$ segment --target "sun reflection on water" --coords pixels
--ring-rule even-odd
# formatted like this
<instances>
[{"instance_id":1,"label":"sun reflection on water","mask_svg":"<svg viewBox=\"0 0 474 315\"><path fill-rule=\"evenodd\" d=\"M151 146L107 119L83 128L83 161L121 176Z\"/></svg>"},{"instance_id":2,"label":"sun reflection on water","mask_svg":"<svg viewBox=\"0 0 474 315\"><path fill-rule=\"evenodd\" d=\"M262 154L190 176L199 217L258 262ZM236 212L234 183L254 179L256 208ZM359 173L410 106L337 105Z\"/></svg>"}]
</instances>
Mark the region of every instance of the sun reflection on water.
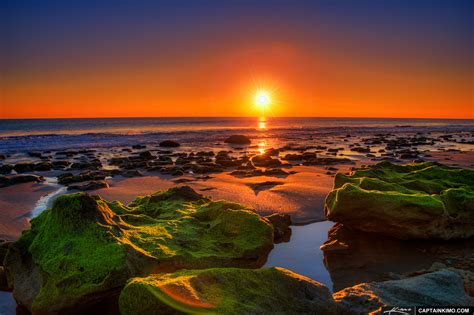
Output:
<instances>
[{"instance_id":1,"label":"sun reflection on water","mask_svg":"<svg viewBox=\"0 0 474 315\"><path fill-rule=\"evenodd\" d=\"M265 117L260 117L258 121L258 129L263 130L267 128L267 124L266 119Z\"/></svg>"},{"instance_id":2,"label":"sun reflection on water","mask_svg":"<svg viewBox=\"0 0 474 315\"><path fill-rule=\"evenodd\" d=\"M258 145L258 149L257 147L258 154L263 155L265 152L267 148L267 141L264 139L260 140L259 139Z\"/></svg>"}]
</instances>

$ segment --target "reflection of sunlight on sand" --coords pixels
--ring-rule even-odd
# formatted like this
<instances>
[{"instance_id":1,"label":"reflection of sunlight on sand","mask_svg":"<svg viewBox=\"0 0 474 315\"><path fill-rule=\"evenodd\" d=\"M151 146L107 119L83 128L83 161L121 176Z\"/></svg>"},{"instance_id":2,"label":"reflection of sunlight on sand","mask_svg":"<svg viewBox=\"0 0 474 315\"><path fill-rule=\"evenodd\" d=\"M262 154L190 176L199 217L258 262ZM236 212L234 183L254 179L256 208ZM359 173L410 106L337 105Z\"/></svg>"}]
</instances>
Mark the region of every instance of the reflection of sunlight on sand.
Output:
<instances>
[{"instance_id":1,"label":"reflection of sunlight on sand","mask_svg":"<svg viewBox=\"0 0 474 315\"><path fill-rule=\"evenodd\" d=\"M159 288L152 288L148 287L148 290L160 300L172 308L185 313L199 314L201 313L208 314L214 306L213 305L202 300L200 296L188 282L187 279L181 280L180 285L170 284L159 285Z\"/></svg>"},{"instance_id":2,"label":"reflection of sunlight on sand","mask_svg":"<svg viewBox=\"0 0 474 315\"><path fill-rule=\"evenodd\" d=\"M297 173L286 178L267 177L263 176L248 178L239 178L226 174L211 174L212 178L206 181L193 181L186 184L194 188L197 192L211 196L214 200L223 199L244 204L253 207L263 214L275 212L292 214L294 222L301 223L306 222L312 222L325 219L323 209L325 196L331 190L333 183L333 178L325 174L327 169L321 167L297 166L293 168ZM135 178L113 179L109 181L110 187L91 192L89 193L98 194L108 200L119 200L127 204L138 196L152 193L175 186L171 180L157 176L144 176ZM257 194L246 184L276 180L284 182L285 184L261 191ZM342 166L338 168L342 172L346 172L350 166ZM208 189L203 191L200 189Z\"/></svg>"}]
</instances>

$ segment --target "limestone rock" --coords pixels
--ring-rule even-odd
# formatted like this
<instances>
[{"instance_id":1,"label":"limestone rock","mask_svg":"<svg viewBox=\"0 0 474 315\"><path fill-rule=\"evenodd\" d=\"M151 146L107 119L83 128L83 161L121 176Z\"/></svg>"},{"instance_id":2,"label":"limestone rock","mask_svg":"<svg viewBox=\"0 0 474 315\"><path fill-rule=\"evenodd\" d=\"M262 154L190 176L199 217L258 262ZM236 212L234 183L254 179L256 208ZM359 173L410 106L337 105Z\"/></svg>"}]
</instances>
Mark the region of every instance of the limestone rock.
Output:
<instances>
[{"instance_id":1,"label":"limestone rock","mask_svg":"<svg viewBox=\"0 0 474 315\"><path fill-rule=\"evenodd\" d=\"M328 219L362 231L379 233L403 239L418 238L438 238L442 239L465 238L474 236L474 170L450 167L435 163L429 162L405 165L397 165L384 161L372 166L354 169L349 176L339 173L335 177L334 188L326 198L325 211Z\"/></svg>"},{"instance_id":2,"label":"limestone rock","mask_svg":"<svg viewBox=\"0 0 474 315\"><path fill-rule=\"evenodd\" d=\"M153 275L146 278L135 278L130 280L120 295L119 304L121 314L178 314L185 313L240 314L335 314L335 304L328 289L323 285L315 281L282 268L249 269L227 268L216 268L201 270L185 270L170 274Z\"/></svg>"},{"instance_id":3,"label":"limestone rock","mask_svg":"<svg viewBox=\"0 0 474 315\"><path fill-rule=\"evenodd\" d=\"M263 265L273 245L273 229L270 223L252 210L238 204L222 201L214 202L198 194L188 187L181 187L138 198L127 206L117 202L107 202L98 196L92 196L82 193L60 196L52 207L31 221L31 229L25 232L18 241L11 245L5 259L5 269L10 283L14 288L14 296L18 303L37 314L68 311L92 304L103 298L114 294L123 287L129 278L159 272L172 272L182 268L193 269L220 267L232 267L257 268Z\"/></svg>"}]
</instances>

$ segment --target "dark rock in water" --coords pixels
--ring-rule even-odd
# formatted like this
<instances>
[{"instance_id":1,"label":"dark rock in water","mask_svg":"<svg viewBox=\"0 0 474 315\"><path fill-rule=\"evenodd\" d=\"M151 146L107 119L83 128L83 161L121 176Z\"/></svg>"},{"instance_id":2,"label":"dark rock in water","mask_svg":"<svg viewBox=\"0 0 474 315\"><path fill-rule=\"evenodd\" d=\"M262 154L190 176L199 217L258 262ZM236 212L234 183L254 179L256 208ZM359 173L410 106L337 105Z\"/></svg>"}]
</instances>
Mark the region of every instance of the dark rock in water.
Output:
<instances>
[{"instance_id":1,"label":"dark rock in water","mask_svg":"<svg viewBox=\"0 0 474 315\"><path fill-rule=\"evenodd\" d=\"M133 145L132 148L133 149L145 149L146 147L146 145L142 145L138 144L137 145Z\"/></svg>"},{"instance_id":2,"label":"dark rock in water","mask_svg":"<svg viewBox=\"0 0 474 315\"><path fill-rule=\"evenodd\" d=\"M90 181L104 180L108 175L105 171L87 171L81 173L77 175L73 175L73 174L69 172L61 174L58 177L58 183L61 184L67 184L79 182Z\"/></svg>"},{"instance_id":3,"label":"dark rock in water","mask_svg":"<svg viewBox=\"0 0 474 315\"><path fill-rule=\"evenodd\" d=\"M260 169L255 169L250 171L246 170L236 170L230 173L230 175L237 177L248 177L263 176L264 172Z\"/></svg>"},{"instance_id":4,"label":"dark rock in water","mask_svg":"<svg viewBox=\"0 0 474 315\"><path fill-rule=\"evenodd\" d=\"M52 168L56 170L62 169L66 168L71 165L71 162L64 160L60 160L62 161L54 161L50 164L52 164Z\"/></svg>"},{"instance_id":5,"label":"dark rock in water","mask_svg":"<svg viewBox=\"0 0 474 315\"><path fill-rule=\"evenodd\" d=\"M130 280L120 295L119 301L120 313L124 315L141 314L175 314L182 313L199 314L315 314L336 314L336 307L328 289L320 283L282 268L275 268L253 269L219 268L199 270L184 270L169 274L154 275L144 278L135 278Z\"/></svg>"},{"instance_id":6,"label":"dark rock in water","mask_svg":"<svg viewBox=\"0 0 474 315\"><path fill-rule=\"evenodd\" d=\"M239 204L222 201L214 202L204 198L197 199L199 195L187 187L138 198L126 207L118 202L107 202L99 197L80 193L61 196L56 199L52 208L45 211L31 221L31 229L25 232L10 248L5 259L5 263L9 284L14 286L13 294L17 302L36 314L66 313L80 308L114 294L123 287L129 278L149 275L150 273L173 272L179 269L193 269L219 267L259 268L263 265L273 245L273 227L253 210ZM279 290L285 294L293 288L293 284L286 290Z\"/></svg>"},{"instance_id":7,"label":"dark rock in water","mask_svg":"<svg viewBox=\"0 0 474 315\"><path fill-rule=\"evenodd\" d=\"M246 167L242 169L238 169L230 173L232 176L241 177L255 177L259 176L278 177L283 178L295 173L297 172L288 172L279 168L275 169L268 169L264 170L258 169L252 166L250 169L250 167Z\"/></svg>"},{"instance_id":8,"label":"dark rock in water","mask_svg":"<svg viewBox=\"0 0 474 315\"><path fill-rule=\"evenodd\" d=\"M94 159L94 160L82 162L77 162L73 163L70 167L71 169L75 169L84 170L82 169L96 170L102 167L102 163L98 159Z\"/></svg>"},{"instance_id":9,"label":"dark rock in water","mask_svg":"<svg viewBox=\"0 0 474 315\"><path fill-rule=\"evenodd\" d=\"M120 174L125 177L140 177L144 175L140 172L141 171L136 170L127 170L120 173Z\"/></svg>"},{"instance_id":10,"label":"dark rock in water","mask_svg":"<svg viewBox=\"0 0 474 315\"><path fill-rule=\"evenodd\" d=\"M185 178L180 178L172 181L174 182L172 183L179 184L192 182L197 180L193 179Z\"/></svg>"},{"instance_id":11,"label":"dark rock in water","mask_svg":"<svg viewBox=\"0 0 474 315\"><path fill-rule=\"evenodd\" d=\"M7 276L3 266L0 266L0 291L11 291L11 289L8 284Z\"/></svg>"},{"instance_id":12,"label":"dark rock in water","mask_svg":"<svg viewBox=\"0 0 474 315\"><path fill-rule=\"evenodd\" d=\"M27 174L25 175L18 175L4 176L0 176L0 187L4 187L30 182L34 182L38 183L45 180L42 176L40 176Z\"/></svg>"},{"instance_id":13,"label":"dark rock in water","mask_svg":"<svg viewBox=\"0 0 474 315\"><path fill-rule=\"evenodd\" d=\"M304 152L301 157L302 157L303 160L307 161L315 159L318 157L318 154L314 152ZM331 158L329 159L333 159L335 158Z\"/></svg>"},{"instance_id":14,"label":"dark rock in water","mask_svg":"<svg viewBox=\"0 0 474 315\"><path fill-rule=\"evenodd\" d=\"M363 283L337 292L333 294L337 307L338 313L343 314L368 314L376 311L385 306L428 306L432 307L441 306L449 306L474 305L474 298L468 295L465 289L466 284L464 279L473 275L466 275L467 272L454 269L444 269L439 271L399 280L393 280L381 282Z\"/></svg>"},{"instance_id":15,"label":"dark rock in water","mask_svg":"<svg viewBox=\"0 0 474 315\"><path fill-rule=\"evenodd\" d=\"M242 165L241 164L238 168L237 166L237 170L252 171L256 169L256 167L251 163L247 163Z\"/></svg>"},{"instance_id":16,"label":"dark rock in water","mask_svg":"<svg viewBox=\"0 0 474 315\"><path fill-rule=\"evenodd\" d=\"M6 165L0 165L0 174L4 174L5 175L10 174L14 167L15 166L8 164L4 164Z\"/></svg>"},{"instance_id":17,"label":"dark rock in water","mask_svg":"<svg viewBox=\"0 0 474 315\"><path fill-rule=\"evenodd\" d=\"M262 191L267 190L279 185L283 185L284 183L285 182L273 181L264 181L266 182L252 183L248 183L247 186L248 186L257 194Z\"/></svg>"},{"instance_id":18,"label":"dark rock in water","mask_svg":"<svg viewBox=\"0 0 474 315\"><path fill-rule=\"evenodd\" d=\"M150 151L143 151L145 152L140 152L139 154L139 158L140 157L144 159L151 159L155 158L151 153Z\"/></svg>"},{"instance_id":19,"label":"dark rock in water","mask_svg":"<svg viewBox=\"0 0 474 315\"><path fill-rule=\"evenodd\" d=\"M291 230L290 225L292 224L291 217L287 214L280 214L276 213L265 217L266 219L270 221L273 226L274 230L274 243L289 242L291 235Z\"/></svg>"},{"instance_id":20,"label":"dark rock in water","mask_svg":"<svg viewBox=\"0 0 474 315\"><path fill-rule=\"evenodd\" d=\"M75 184L68 186L68 190L78 190L83 191L94 190L104 188L108 188L109 186L106 181L91 181L86 183L80 184Z\"/></svg>"},{"instance_id":21,"label":"dark rock in water","mask_svg":"<svg viewBox=\"0 0 474 315\"><path fill-rule=\"evenodd\" d=\"M343 158L323 157L318 157L314 158L305 159L305 160L302 164L308 166L329 165L347 164L351 164L355 163L351 160L347 158Z\"/></svg>"},{"instance_id":22,"label":"dark rock in water","mask_svg":"<svg viewBox=\"0 0 474 315\"><path fill-rule=\"evenodd\" d=\"M284 177L286 177L290 175L290 173L282 169L278 168L274 169L267 169L265 170L263 175L266 176Z\"/></svg>"},{"instance_id":23,"label":"dark rock in water","mask_svg":"<svg viewBox=\"0 0 474 315\"><path fill-rule=\"evenodd\" d=\"M79 152L75 151L70 150L66 151L59 151L54 154L57 155L61 155L69 157L71 157L77 154Z\"/></svg>"},{"instance_id":24,"label":"dark rock in water","mask_svg":"<svg viewBox=\"0 0 474 315\"><path fill-rule=\"evenodd\" d=\"M176 165L184 165L182 164L190 163L192 160L188 158L180 157L178 157L175 162Z\"/></svg>"},{"instance_id":25,"label":"dark rock in water","mask_svg":"<svg viewBox=\"0 0 474 315\"><path fill-rule=\"evenodd\" d=\"M34 171L48 171L52 169L52 164L49 162L44 162L40 163L36 163L34 166Z\"/></svg>"},{"instance_id":26,"label":"dark rock in water","mask_svg":"<svg viewBox=\"0 0 474 315\"><path fill-rule=\"evenodd\" d=\"M303 155L299 154L287 154L283 157L282 158L283 160L292 161L299 161L303 160Z\"/></svg>"},{"instance_id":27,"label":"dark rock in water","mask_svg":"<svg viewBox=\"0 0 474 315\"><path fill-rule=\"evenodd\" d=\"M164 167L159 171L163 174L165 174L175 176L181 176L185 174L185 172L182 168L178 167Z\"/></svg>"},{"instance_id":28,"label":"dark rock in water","mask_svg":"<svg viewBox=\"0 0 474 315\"><path fill-rule=\"evenodd\" d=\"M443 239L464 238L474 236L474 170L449 167L435 163L423 163L401 166L384 161L372 166L353 170L349 176L338 172L335 178L334 190L330 192L326 199L325 206L326 215L330 220L342 223L355 229L383 234L403 239L416 238L439 238Z\"/></svg>"},{"instance_id":29,"label":"dark rock in water","mask_svg":"<svg viewBox=\"0 0 474 315\"><path fill-rule=\"evenodd\" d=\"M282 164L280 160L279 159L275 159L269 156L265 155L256 155L251 159L253 164L256 166L263 167L274 167L279 166Z\"/></svg>"},{"instance_id":30,"label":"dark rock in water","mask_svg":"<svg viewBox=\"0 0 474 315\"><path fill-rule=\"evenodd\" d=\"M23 163L19 163L15 164L13 168L17 173L21 173L37 171L48 171L52 169L52 164L49 162L45 162L33 163L25 162Z\"/></svg>"},{"instance_id":31,"label":"dark rock in water","mask_svg":"<svg viewBox=\"0 0 474 315\"><path fill-rule=\"evenodd\" d=\"M279 156L280 151L279 149L269 148L271 149L267 149L264 153L265 155L270 156Z\"/></svg>"},{"instance_id":32,"label":"dark rock in water","mask_svg":"<svg viewBox=\"0 0 474 315\"><path fill-rule=\"evenodd\" d=\"M362 153L370 153L371 151L369 147L354 147L350 149L352 151Z\"/></svg>"},{"instance_id":33,"label":"dark rock in water","mask_svg":"<svg viewBox=\"0 0 474 315\"><path fill-rule=\"evenodd\" d=\"M31 157L43 158L42 157L42 153L40 152L31 151L26 153Z\"/></svg>"},{"instance_id":34,"label":"dark rock in water","mask_svg":"<svg viewBox=\"0 0 474 315\"><path fill-rule=\"evenodd\" d=\"M66 172L68 173L63 173L57 176L58 182L60 184L66 184L71 183L75 181L75 176L72 174L74 173Z\"/></svg>"},{"instance_id":35,"label":"dark rock in water","mask_svg":"<svg viewBox=\"0 0 474 315\"><path fill-rule=\"evenodd\" d=\"M178 142L170 140L166 140L159 143L160 148L161 147L178 147L181 145Z\"/></svg>"},{"instance_id":36,"label":"dark rock in water","mask_svg":"<svg viewBox=\"0 0 474 315\"><path fill-rule=\"evenodd\" d=\"M30 172L34 171L35 163L23 162L25 163L19 163L15 164L13 168L17 173L21 173Z\"/></svg>"},{"instance_id":37,"label":"dark rock in water","mask_svg":"<svg viewBox=\"0 0 474 315\"><path fill-rule=\"evenodd\" d=\"M5 160L6 158L6 156L2 154L0 154L0 160Z\"/></svg>"},{"instance_id":38,"label":"dark rock in water","mask_svg":"<svg viewBox=\"0 0 474 315\"><path fill-rule=\"evenodd\" d=\"M230 157L227 153L223 153L219 152L216 157L215 159L215 163L220 166L223 167L238 167L242 165L243 161L241 160Z\"/></svg>"},{"instance_id":39,"label":"dark rock in water","mask_svg":"<svg viewBox=\"0 0 474 315\"><path fill-rule=\"evenodd\" d=\"M373 233L369 233L347 227L337 222L328 232L328 240L320 247L324 254L324 263L331 276L333 287L335 291L364 282L382 281L396 279L393 274L411 274L419 270L428 270L435 262L440 262L450 267L474 270L474 263L471 259L474 255L474 239L440 240L413 239L408 241Z\"/></svg>"},{"instance_id":40,"label":"dark rock in water","mask_svg":"<svg viewBox=\"0 0 474 315\"><path fill-rule=\"evenodd\" d=\"M224 141L225 143L234 144L244 145L251 144L251 140L246 136L242 135L231 135Z\"/></svg>"}]
</instances>

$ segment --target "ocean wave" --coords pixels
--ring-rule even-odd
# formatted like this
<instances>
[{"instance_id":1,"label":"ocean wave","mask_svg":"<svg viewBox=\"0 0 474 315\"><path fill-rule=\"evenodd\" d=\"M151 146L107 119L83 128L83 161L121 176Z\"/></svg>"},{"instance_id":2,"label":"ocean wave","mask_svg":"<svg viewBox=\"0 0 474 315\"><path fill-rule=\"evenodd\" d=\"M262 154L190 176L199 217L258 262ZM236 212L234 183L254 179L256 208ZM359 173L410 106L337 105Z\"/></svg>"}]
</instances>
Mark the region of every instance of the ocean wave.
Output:
<instances>
[{"instance_id":1,"label":"ocean wave","mask_svg":"<svg viewBox=\"0 0 474 315\"><path fill-rule=\"evenodd\" d=\"M0 152L36 150L56 150L72 148L128 146L135 144L151 144L168 139L177 140L184 144L195 144L211 143L222 140L230 134L239 133L254 138L269 138L292 139L297 140L307 136L358 134L392 133L403 132L474 132L474 124L467 125L463 124L443 125L403 125L381 126L308 126L271 126L267 129L259 129L254 126L247 126L236 128L208 129L200 130L179 130L160 132L123 133L111 132L88 132L77 134L51 133L16 136L0 136Z\"/></svg>"}]
</instances>

